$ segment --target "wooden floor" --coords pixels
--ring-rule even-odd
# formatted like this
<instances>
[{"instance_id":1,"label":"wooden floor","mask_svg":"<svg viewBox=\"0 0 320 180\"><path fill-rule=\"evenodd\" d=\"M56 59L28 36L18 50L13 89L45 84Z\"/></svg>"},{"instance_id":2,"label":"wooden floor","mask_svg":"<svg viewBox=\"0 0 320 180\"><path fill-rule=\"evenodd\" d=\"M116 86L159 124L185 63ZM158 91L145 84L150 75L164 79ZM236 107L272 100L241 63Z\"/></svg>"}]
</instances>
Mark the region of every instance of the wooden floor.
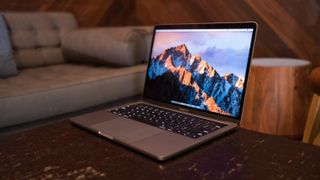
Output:
<instances>
[{"instance_id":1,"label":"wooden floor","mask_svg":"<svg viewBox=\"0 0 320 180\"><path fill-rule=\"evenodd\" d=\"M313 67L320 66L320 0L195 0L92 0L7 0L0 0L0 11L66 11L74 13L81 26L89 27L102 26L145 25L152 25L160 23L172 23L222 21L244 21L253 20L258 22L259 28L254 56L257 57L292 57L306 59L311 61Z\"/></svg>"}]
</instances>

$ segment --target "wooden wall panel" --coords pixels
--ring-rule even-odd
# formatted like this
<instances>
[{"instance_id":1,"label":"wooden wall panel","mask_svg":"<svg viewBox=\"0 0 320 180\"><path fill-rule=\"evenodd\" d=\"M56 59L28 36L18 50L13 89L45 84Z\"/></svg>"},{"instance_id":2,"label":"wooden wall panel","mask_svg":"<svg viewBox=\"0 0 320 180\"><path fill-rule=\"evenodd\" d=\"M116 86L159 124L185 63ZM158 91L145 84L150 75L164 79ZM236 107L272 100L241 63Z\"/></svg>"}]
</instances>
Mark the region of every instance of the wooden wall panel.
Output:
<instances>
[{"instance_id":1,"label":"wooden wall panel","mask_svg":"<svg viewBox=\"0 0 320 180\"><path fill-rule=\"evenodd\" d=\"M274 56L281 57L292 57L306 59L312 62L313 67L320 66L320 0L223 0L119 0L27 0L0 0L0 11L63 11L72 12L76 17L80 25L84 27L109 26L146 25L152 25L160 23L180 23L222 21L242 21L253 20L258 22L259 28L254 56L257 57L270 57Z\"/></svg>"},{"instance_id":2,"label":"wooden wall panel","mask_svg":"<svg viewBox=\"0 0 320 180\"><path fill-rule=\"evenodd\" d=\"M315 34L314 38L308 31L307 25L303 26L301 22L299 24L299 20L294 18L296 16L300 16L304 17L305 15L300 13L294 13L290 14L286 11L285 6L280 5L277 1L262 1L258 4L253 0L245 0L248 4L263 20L263 22L267 24L272 30L288 47L290 49L294 52L296 56L305 59L315 59L320 58L320 48L319 39L317 42L316 34L318 33L313 33ZM320 31L320 26L316 25ZM299 1L296 1L298 5ZM305 5L300 5L303 7ZM317 62L318 66L320 64Z\"/></svg>"}]
</instances>

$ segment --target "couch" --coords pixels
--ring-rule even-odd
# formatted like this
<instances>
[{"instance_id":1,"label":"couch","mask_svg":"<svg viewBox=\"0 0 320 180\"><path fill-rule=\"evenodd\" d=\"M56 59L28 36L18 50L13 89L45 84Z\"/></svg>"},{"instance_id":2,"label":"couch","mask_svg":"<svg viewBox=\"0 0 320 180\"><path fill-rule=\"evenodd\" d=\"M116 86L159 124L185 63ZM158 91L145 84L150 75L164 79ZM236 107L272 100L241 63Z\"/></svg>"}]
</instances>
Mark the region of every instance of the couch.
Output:
<instances>
[{"instance_id":1,"label":"couch","mask_svg":"<svg viewBox=\"0 0 320 180\"><path fill-rule=\"evenodd\" d=\"M51 12L42 13L20 12L7 12L2 15L4 23L0 24L0 31L3 40L7 30L8 40L6 54L1 56L0 63L0 110L0 128L38 120L104 103L126 97L142 93L145 74L147 57L151 39L152 27L128 27L96 28L86 29L78 27L75 17L69 13Z\"/></svg>"}]
</instances>

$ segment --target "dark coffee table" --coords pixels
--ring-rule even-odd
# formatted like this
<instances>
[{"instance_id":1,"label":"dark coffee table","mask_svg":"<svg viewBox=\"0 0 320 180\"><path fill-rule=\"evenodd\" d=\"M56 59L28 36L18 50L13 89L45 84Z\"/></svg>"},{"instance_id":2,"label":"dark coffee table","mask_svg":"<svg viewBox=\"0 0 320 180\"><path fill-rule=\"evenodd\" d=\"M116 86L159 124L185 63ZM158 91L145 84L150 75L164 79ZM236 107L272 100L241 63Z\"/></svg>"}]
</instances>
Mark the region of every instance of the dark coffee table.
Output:
<instances>
[{"instance_id":1,"label":"dark coffee table","mask_svg":"<svg viewBox=\"0 0 320 180\"><path fill-rule=\"evenodd\" d=\"M0 179L83 179L87 178L104 179L224 179L320 179L320 147L310 145L280 137L262 134L242 129L236 131L203 145L166 162L159 162L149 158L137 152L69 124L68 117L72 115L63 116L61 121L38 127L25 131L0 136Z\"/></svg>"}]
</instances>

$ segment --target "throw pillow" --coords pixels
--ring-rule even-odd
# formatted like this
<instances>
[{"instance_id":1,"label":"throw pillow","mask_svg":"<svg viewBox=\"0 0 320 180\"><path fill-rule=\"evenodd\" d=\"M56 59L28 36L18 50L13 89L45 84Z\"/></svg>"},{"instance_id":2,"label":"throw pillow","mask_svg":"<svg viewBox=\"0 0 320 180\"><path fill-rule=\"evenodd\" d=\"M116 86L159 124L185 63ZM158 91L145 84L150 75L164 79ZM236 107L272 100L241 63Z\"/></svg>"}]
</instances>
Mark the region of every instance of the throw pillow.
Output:
<instances>
[{"instance_id":1,"label":"throw pillow","mask_svg":"<svg viewBox=\"0 0 320 180\"><path fill-rule=\"evenodd\" d=\"M6 78L17 74L17 69L16 64L13 58L11 46L10 42L7 28L3 15L0 13L0 57L0 78Z\"/></svg>"}]
</instances>

